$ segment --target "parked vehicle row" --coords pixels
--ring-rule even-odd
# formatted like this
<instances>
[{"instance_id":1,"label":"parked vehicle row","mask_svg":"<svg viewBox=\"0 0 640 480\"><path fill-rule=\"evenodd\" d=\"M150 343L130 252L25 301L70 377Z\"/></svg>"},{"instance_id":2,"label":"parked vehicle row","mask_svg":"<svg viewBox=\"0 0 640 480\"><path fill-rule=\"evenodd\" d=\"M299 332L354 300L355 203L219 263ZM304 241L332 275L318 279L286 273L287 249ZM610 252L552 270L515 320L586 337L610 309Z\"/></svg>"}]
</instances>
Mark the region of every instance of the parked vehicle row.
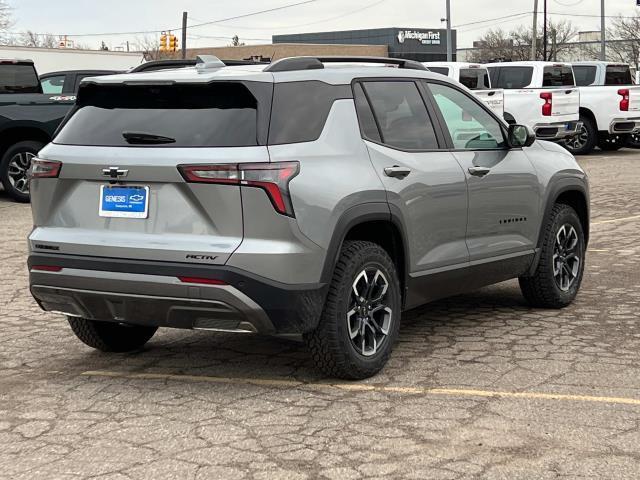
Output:
<instances>
[{"instance_id":1,"label":"parked vehicle row","mask_svg":"<svg viewBox=\"0 0 640 480\"><path fill-rule=\"evenodd\" d=\"M559 142L574 154L588 154L597 146L604 150L615 150L633 141L640 130L640 87L634 86L629 66L610 62L577 62L572 64L559 62L510 62L481 65L455 62L447 64L428 62L428 68L456 79L473 90L478 88L478 84L463 77L460 72L468 70L471 65L478 71L489 71L489 80L481 83L483 88L492 87L493 96L501 96L505 120L510 123L522 123L534 129L538 138ZM481 97L485 94L480 90L477 94Z\"/></svg>"},{"instance_id":2,"label":"parked vehicle row","mask_svg":"<svg viewBox=\"0 0 640 480\"><path fill-rule=\"evenodd\" d=\"M409 60L363 58L358 66L354 58L298 57L263 65L228 67L212 58L195 67L146 73L142 83L138 73L97 77L81 85L77 104L51 143L40 152L32 165L33 229L29 237L29 290L44 310L65 313L73 331L83 343L105 352L138 350L162 327L302 337L316 366L329 376L358 380L376 374L388 361L399 332L403 310L440 298L518 277L524 297L534 306L559 309L574 301L582 280L589 234L589 194L587 177L572 155L554 143L537 142L531 128L507 124L462 85Z\"/></svg>"}]
</instances>

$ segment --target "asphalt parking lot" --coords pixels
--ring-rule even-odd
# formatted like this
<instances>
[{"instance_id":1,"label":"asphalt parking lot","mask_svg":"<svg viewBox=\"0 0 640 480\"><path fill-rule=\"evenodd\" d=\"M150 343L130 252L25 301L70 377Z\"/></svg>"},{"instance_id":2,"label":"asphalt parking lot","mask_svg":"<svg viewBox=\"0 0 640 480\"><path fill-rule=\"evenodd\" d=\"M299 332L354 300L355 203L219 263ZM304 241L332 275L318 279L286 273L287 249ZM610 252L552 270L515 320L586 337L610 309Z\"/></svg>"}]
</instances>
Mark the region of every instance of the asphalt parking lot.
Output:
<instances>
[{"instance_id":1,"label":"asphalt parking lot","mask_svg":"<svg viewBox=\"0 0 640 480\"><path fill-rule=\"evenodd\" d=\"M592 192L592 238L583 288L575 304L562 312L528 309L515 282L509 282L407 312L393 357L381 375L361 383L337 383L318 376L302 346L285 340L182 331L161 330L142 352L110 355L88 349L73 336L64 318L40 311L27 290L26 238L31 226L30 206L13 203L0 191L0 478L21 479L85 478L268 479L358 479L362 478L459 479L639 478L640 466L640 151L627 150L579 159L590 176Z\"/></svg>"}]
</instances>

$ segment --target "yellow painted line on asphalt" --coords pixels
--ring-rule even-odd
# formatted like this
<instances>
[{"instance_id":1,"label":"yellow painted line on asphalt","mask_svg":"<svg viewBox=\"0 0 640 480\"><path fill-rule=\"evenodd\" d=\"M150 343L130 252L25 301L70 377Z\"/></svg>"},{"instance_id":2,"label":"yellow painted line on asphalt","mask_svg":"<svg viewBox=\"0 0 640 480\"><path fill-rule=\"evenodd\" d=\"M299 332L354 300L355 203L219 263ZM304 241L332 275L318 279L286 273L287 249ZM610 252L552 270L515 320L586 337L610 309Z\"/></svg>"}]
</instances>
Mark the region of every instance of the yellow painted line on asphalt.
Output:
<instances>
[{"instance_id":1,"label":"yellow painted line on asphalt","mask_svg":"<svg viewBox=\"0 0 640 480\"><path fill-rule=\"evenodd\" d=\"M633 216L625 217L612 219L604 220L599 221L590 223L592 226L606 224L619 222L640 219L640 215L635 215Z\"/></svg>"},{"instance_id":2,"label":"yellow painted line on asphalt","mask_svg":"<svg viewBox=\"0 0 640 480\"><path fill-rule=\"evenodd\" d=\"M290 379L269 379L172 374L122 372L114 371L99 370L82 372L82 376L128 379L198 382L234 385L254 385L258 386L295 388L302 387L353 392L367 392L390 393L417 395L433 395L495 398L583 402L632 405L640 407L640 399L633 398L534 392L518 392L447 388L432 388L389 386L353 383L308 383Z\"/></svg>"}]
</instances>

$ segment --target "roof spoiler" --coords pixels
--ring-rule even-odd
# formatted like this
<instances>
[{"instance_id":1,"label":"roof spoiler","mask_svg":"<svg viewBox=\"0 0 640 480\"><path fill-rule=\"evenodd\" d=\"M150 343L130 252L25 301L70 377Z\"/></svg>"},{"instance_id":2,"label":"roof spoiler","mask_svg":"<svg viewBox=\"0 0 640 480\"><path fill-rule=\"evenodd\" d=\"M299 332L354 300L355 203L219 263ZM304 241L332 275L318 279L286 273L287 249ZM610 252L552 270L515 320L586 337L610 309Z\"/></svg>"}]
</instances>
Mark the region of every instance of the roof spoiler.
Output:
<instances>
[{"instance_id":1,"label":"roof spoiler","mask_svg":"<svg viewBox=\"0 0 640 480\"><path fill-rule=\"evenodd\" d=\"M264 72L280 72L306 70L324 69L324 63L372 63L390 65L396 65L398 68L427 71L427 67L419 62L412 60L396 58L380 57L352 56L301 56L281 59L271 64L265 68Z\"/></svg>"}]
</instances>

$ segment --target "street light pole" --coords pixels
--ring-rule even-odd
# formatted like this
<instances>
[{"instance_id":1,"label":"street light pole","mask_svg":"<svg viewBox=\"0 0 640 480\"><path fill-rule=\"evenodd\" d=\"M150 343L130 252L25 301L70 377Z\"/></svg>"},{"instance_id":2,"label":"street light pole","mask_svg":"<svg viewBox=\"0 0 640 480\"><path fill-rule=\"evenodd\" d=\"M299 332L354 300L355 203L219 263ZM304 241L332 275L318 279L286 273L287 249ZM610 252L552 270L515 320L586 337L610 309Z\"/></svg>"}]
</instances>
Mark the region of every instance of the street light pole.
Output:
<instances>
[{"instance_id":1,"label":"street light pole","mask_svg":"<svg viewBox=\"0 0 640 480\"><path fill-rule=\"evenodd\" d=\"M537 55L537 26L538 4L538 0L534 0L533 20L532 33L531 56L531 60L535 62Z\"/></svg>"},{"instance_id":2,"label":"street light pole","mask_svg":"<svg viewBox=\"0 0 640 480\"><path fill-rule=\"evenodd\" d=\"M446 27L447 31L446 35L447 49L447 62L453 62L452 42L451 19L451 9L450 0L446 0Z\"/></svg>"},{"instance_id":3,"label":"street light pole","mask_svg":"<svg viewBox=\"0 0 640 480\"><path fill-rule=\"evenodd\" d=\"M600 57L601 61L606 61L606 30L605 7L605 0L601 0L601 50Z\"/></svg>"},{"instance_id":4,"label":"street light pole","mask_svg":"<svg viewBox=\"0 0 640 480\"><path fill-rule=\"evenodd\" d=\"M543 18L544 23L543 32L543 44L544 42L543 48L544 56L543 60L547 62L547 39L548 41L547 32L547 0L544 0L544 10L543 14L544 20Z\"/></svg>"}]
</instances>

